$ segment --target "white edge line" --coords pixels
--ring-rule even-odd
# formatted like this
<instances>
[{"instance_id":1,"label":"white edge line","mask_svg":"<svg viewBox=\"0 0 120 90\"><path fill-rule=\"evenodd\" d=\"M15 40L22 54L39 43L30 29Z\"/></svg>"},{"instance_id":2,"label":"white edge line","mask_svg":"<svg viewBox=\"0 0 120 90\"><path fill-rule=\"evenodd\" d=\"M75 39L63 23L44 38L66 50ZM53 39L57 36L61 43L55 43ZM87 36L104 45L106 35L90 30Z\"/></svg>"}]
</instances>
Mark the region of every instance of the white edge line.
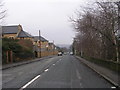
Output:
<instances>
[{"instance_id":1,"label":"white edge line","mask_svg":"<svg viewBox=\"0 0 120 90\"><path fill-rule=\"evenodd\" d=\"M30 81L22 87L20 87L22 88L18 90L21 90L27 87L28 86L37 79L42 75L39 75L37 76Z\"/></svg>"}]
</instances>

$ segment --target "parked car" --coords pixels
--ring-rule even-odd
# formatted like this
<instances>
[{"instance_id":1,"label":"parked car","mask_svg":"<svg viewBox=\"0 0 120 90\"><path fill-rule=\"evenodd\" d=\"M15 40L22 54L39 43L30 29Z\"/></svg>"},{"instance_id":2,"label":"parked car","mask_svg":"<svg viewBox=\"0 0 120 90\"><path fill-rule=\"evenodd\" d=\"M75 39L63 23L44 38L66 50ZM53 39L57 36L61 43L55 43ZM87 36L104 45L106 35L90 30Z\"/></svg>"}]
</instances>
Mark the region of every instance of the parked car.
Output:
<instances>
[{"instance_id":1,"label":"parked car","mask_svg":"<svg viewBox=\"0 0 120 90\"><path fill-rule=\"evenodd\" d=\"M70 55L73 55L73 52L70 52Z\"/></svg>"},{"instance_id":2,"label":"parked car","mask_svg":"<svg viewBox=\"0 0 120 90\"><path fill-rule=\"evenodd\" d=\"M60 52L59 51L58 56L62 56L62 52Z\"/></svg>"}]
</instances>

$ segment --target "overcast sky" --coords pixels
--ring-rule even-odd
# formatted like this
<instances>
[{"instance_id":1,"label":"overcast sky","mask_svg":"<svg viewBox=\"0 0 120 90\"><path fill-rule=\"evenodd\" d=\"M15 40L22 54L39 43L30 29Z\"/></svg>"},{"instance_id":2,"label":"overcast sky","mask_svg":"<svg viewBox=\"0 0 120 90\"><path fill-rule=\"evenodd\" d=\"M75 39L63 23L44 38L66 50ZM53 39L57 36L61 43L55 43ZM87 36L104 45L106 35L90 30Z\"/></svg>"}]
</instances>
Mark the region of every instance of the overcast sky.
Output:
<instances>
[{"instance_id":1,"label":"overcast sky","mask_svg":"<svg viewBox=\"0 0 120 90\"><path fill-rule=\"evenodd\" d=\"M73 30L72 25L71 27L71 22L69 22L69 17L73 15L77 8L78 10L80 6L81 5L85 5L86 1L87 0L4 0L5 6L5 7L7 10L7 15L5 19L4 25L16 25L21 24L24 30L28 32L33 35L38 35L38 30L42 30L41 31L42 36L49 40L49 41L53 41L54 39L55 44L71 44L75 33Z\"/></svg>"}]
</instances>

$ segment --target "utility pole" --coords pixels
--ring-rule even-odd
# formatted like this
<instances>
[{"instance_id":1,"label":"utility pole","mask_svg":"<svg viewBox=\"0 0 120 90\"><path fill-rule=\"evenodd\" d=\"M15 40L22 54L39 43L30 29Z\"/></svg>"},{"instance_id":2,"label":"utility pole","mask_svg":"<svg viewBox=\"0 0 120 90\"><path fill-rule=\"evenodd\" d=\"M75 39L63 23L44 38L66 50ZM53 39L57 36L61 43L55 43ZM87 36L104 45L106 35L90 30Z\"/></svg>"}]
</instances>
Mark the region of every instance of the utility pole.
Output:
<instances>
[{"instance_id":1,"label":"utility pole","mask_svg":"<svg viewBox=\"0 0 120 90\"><path fill-rule=\"evenodd\" d=\"M39 47L40 54L39 52L40 55L40 59L41 57L41 33L39 29L39 45L40 49Z\"/></svg>"},{"instance_id":2,"label":"utility pole","mask_svg":"<svg viewBox=\"0 0 120 90\"><path fill-rule=\"evenodd\" d=\"M54 54L54 39L53 41L53 56Z\"/></svg>"}]
</instances>

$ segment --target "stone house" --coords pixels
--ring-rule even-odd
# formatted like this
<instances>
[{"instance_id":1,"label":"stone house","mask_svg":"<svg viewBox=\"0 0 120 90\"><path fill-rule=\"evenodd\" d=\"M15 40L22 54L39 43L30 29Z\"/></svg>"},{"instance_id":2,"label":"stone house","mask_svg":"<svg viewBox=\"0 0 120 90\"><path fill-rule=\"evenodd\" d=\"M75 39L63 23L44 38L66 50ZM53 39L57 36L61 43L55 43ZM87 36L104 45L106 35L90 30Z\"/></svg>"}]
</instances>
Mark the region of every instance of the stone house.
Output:
<instances>
[{"instance_id":1,"label":"stone house","mask_svg":"<svg viewBox=\"0 0 120 90\"><path fill-rule=\"evenodd\" d=\"M10 38L15 39L28 39L32 40L33 36L28 33L24 31L21 25L15 25L13 26L2 26L2 37Z\"/></svg>"}]
</instances>

